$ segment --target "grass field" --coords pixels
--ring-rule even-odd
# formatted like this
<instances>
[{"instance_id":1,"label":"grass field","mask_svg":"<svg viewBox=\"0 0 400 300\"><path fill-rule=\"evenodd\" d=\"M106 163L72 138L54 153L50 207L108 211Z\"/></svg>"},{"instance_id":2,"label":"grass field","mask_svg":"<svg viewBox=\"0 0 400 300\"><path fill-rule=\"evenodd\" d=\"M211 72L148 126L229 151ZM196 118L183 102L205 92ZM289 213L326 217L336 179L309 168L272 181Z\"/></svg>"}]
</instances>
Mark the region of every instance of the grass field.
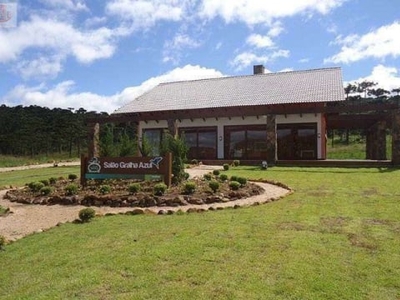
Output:
<instances>
[{"instance_id":1,"label":"grass field","mask_svg":"<svg viewBox=\"0 0 400 300\"><path fill-rule=\"evenodd\" d=\"M32 169L20 171L0 172L0 190L11 185L12 186L22 186L26 184L31 182L36 181L43 179L48 179L51 177L61 177L68 178L68 174L77 174L79 177L80 171L80 166L62 166L55 168L54 167L39 169Z\"/></svg>"},{"instance_id":2,"label":"grass field","mask_svg":"<svg viewBox=\"0 0 400 300\"><path fill-rule=\"evenodd\" d=\"M64 161L79 160L79 158L77 157L69 157L68 153L62 153L60 154L56 153L48 156L44 155L40 155L32 157L26 157L6 155L0 155L0 168L5 167L11 167L29 165L41 164L48 163L52 163L55 161L59 162L60 161Z\"/></svg>"},{"instance_id":3,"label":"grass field","mask_svg":"<svg viewBox=\"0 0 400 300\"><path fill-rule=\"evenodd\" d=\"M284 182L294 189L295 193L279 201L259 206L202 213L165 216L144 215L140 216L114 216L98 218L87 224L66 224L43 233L32 235L7 246L5 251L0 252L0 299L400 299L400 192L398 188L400 169L282 168L278 167L263 171L253 167L239 167L227 173L256 179L263 178Z\"/></svg>"}]
</instances>

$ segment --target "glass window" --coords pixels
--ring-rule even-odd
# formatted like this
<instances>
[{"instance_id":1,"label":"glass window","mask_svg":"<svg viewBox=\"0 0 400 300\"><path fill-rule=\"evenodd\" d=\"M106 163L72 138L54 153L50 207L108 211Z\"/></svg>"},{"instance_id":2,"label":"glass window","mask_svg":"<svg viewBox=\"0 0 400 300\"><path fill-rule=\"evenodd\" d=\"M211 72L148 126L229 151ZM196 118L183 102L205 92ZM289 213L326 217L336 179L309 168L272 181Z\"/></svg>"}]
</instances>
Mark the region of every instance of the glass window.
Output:
<instances>
[{"instance_id":1,"label":"glass window","mask_svg":"<svg viewBox=\"0 0 400 300\"><path fill-rule=\"evenodd\" d=\"M265 126L248 126L234 127L226 126L225 129L225 157L229 159L265 159L267 155L267 134Z\"/></svg>"},{"instance_id":2,"label":"glass window","mask_svg":"<svg viewBox=\"0 0 400 300\"><path fill-rule=\"evenodd\" d=\"M158 156L160 155L160 151L162 135L162 129L147 129L143 130L142 140L142 145L144 144L143 143L147 143L150 147L150 156Z\"/></svg>"},{"instance_id":3,"label":"glass window","mask_svg":"<svg viewBox=\"0 0 400 300\"><path fill-rule=\"evenodd\" d=\"M186 144L188 147L188 153L187 155L188 159L217 159L217 130L215 126L210 128L186 128L180 129L181 134L183 134L185 139Z\"/></svg>"}]
</instances>

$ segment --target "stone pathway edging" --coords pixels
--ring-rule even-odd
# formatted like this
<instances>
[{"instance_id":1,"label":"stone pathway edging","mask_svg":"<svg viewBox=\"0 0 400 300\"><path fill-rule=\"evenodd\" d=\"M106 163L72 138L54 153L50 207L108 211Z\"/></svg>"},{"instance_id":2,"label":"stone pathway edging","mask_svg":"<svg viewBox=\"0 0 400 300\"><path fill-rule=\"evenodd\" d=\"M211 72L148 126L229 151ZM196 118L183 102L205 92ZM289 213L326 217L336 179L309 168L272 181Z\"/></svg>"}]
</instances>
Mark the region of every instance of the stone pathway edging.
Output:
<instances>
[{"instance_id":1,"label":"stone pathway edging","mask_svg":"<svg viewBox=\"0 0 400 300\"><path fill-rule=\"evenodd\" d=\"M0 217L0 234L10 241L14 241L30 234L45 231L61 223L71 222L77 219L79 211L86 206L70 206L54 205L50 206L34 205L28 205L11 202L3 198L7 191L0 191L0 204L1 206L10 208L11 213L4 217ZM263 194L224 203L219 203L196 205L190 205L175 207L151 207L146 209L137 207L120 207L116 208L112 207L93 207L98 215L128 213L137 214L141 213L164 214L171 214L180 210L184 212L189 212L221 209L229 207L248 206L261 204L277 200L291 193L292 191L272 184L260 182L254 182L265 189ZM206 167L187 169L191 177L200 176L216 168L216 166L208 168Z\"/></svg>"}]
</instances>

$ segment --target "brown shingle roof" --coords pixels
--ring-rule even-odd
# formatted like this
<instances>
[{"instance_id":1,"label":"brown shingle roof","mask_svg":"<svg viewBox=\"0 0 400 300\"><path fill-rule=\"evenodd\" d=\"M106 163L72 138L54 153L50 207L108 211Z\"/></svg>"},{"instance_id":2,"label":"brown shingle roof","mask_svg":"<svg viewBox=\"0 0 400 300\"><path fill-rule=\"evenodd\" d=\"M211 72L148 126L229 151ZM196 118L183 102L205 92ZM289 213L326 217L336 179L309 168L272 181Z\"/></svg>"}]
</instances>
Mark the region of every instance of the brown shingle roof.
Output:
<instances>
[{"instance_id":1,"label":"brown shingle roof","mask_svg":"<svg viewBox=\"0 0 400 300\"><path fill-rule=\"evenodd\" d=\"M345 100L342 77L340 68L326 68L320 69L263 74L259 75L228 77L166 83L161 84L130 102L113 113L127 113L161 111L229 107L235 107L255 105L289 104L300 103L309 103L339 101Z\"/></svg>"}]
</instances>

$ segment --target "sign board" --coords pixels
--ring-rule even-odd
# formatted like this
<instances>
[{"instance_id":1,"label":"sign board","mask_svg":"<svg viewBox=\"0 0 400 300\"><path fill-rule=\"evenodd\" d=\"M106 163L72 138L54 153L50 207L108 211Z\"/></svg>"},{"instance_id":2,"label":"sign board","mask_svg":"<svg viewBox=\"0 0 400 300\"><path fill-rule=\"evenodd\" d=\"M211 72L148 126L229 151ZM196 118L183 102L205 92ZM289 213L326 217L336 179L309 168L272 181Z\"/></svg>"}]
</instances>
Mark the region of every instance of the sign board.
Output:
<instances>
[{"instance_id":1,"label":"sign board","mask_svg":"<svg viewBox=\"0 0 400 300\"><path fill-rule=\"evenodd\" d=\"M83 157L81 159L81 181L82 185L85 185L87 179L128 179L151 180L163 180L167 186L170 186L172 173L172 155L170 153L165 156L153 157L95 157L91 158Z\"/></svg>"}]
</instances>

